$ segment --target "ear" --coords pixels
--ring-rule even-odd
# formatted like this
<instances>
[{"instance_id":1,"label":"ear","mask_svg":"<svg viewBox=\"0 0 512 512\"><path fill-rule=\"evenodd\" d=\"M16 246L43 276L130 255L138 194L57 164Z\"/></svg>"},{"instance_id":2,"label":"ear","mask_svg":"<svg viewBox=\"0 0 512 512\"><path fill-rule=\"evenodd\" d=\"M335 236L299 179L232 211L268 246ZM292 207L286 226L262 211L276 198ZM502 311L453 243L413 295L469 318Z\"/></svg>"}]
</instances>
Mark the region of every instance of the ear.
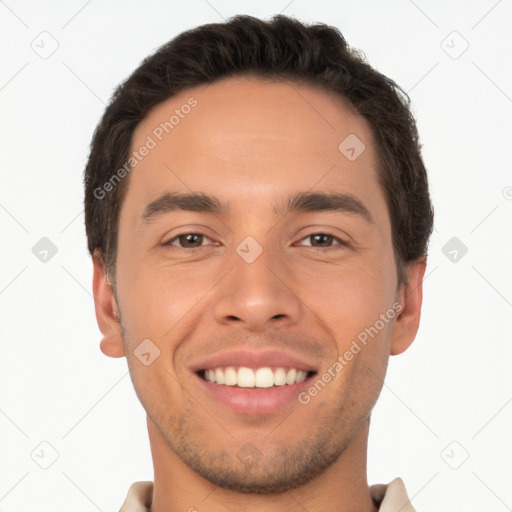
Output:
<instances>
[{"instance_id":1,"label":"ear","mask_svg":"<svg viewBox=\"0 0 512 512\"><path fill-rule=\"evenodd\" d=\"M93 292L95 304L95 310L98 326L102 334L102 338L100 344L100 349L106 355L115 358L125 356L121 333L121 325L118 319L119 313L112 287L108 280L103 259L99 251L97 249L92 256L93 264Z\"/></svg>"},{"instance_id":2,"label":"ear","mask_svg":"<svg viewBox=\"0 0 512 512\"><path fill-rule=\"evenodd\" d=\"M391 355L396 355L402 353L411 345L415 338L419 326L422 302L422 286L426 265L426 259L422 258L407 265L409 280L407 284L402 286L398 295L398 301L402 307L395 321L390 349Z\"/></svg>"}]
</instances>

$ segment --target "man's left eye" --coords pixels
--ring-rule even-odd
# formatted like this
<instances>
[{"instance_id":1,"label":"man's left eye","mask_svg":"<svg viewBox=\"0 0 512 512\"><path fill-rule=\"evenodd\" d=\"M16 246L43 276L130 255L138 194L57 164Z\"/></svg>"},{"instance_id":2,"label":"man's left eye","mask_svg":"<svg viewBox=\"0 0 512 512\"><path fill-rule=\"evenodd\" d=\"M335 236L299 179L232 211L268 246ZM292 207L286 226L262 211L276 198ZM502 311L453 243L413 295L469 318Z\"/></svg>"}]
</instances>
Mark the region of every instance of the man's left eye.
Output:
<instances>
[{"instance_id":1,"label":"man's left eye","mask_svg":"<svg viewBox=\"0 0 512 512\"><path fill-rule=\"evenodd\" d=\"M307 236L300 240L310 240L310 244L305 244L314 247L321 247L319 248L327 247L331 247L334 240L339 245L348 245L344 241L338 238L333 235L326 233L316 233Z\"/></svg>"}]
</instances>

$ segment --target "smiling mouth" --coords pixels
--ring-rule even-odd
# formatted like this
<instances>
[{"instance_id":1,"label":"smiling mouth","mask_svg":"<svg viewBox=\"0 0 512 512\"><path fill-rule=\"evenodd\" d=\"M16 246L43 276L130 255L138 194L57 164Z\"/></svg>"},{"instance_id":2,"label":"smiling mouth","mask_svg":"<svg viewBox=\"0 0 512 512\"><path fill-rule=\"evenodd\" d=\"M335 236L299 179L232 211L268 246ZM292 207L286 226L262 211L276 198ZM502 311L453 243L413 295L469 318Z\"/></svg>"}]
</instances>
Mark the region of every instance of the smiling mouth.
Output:
<instances>
[{"instance_id":1,"label":"smiling mouth","mask_svg":"<svg viewBox=\"0 0 512 512\"><path fill-rule=\"evenodd\" d=\"M208 382L223 386L228 386L242 388L269 388L283 386L290 386L301 383L315 375L316 371L307 371L294 368L276 367L266 367L252 368L241 366L239 367L230 366L226 367L219 367L199 370L196 375Z\"/></svg>"}]
</instances>

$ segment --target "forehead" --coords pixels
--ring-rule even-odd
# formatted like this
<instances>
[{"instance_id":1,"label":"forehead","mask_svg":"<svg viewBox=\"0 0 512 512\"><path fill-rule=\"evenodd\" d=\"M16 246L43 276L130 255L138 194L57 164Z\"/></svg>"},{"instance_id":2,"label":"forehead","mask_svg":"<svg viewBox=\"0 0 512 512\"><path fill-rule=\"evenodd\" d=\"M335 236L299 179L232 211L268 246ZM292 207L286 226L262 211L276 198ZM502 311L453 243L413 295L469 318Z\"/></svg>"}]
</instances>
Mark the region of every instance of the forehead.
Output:
<instances>
[{"instance_id":1,"label":"forehead","mask_svg":"<svg viewBox=\"0 0 512 512\"><path fill-rule=\"evenodd\" d=\"M262 197L275 196L278 191L302 192L316 189L329 190L347 189L352 194L363 198L374 191L377 183L375 150L370 128L365 119L354 113L341 97L315 87L288 82L264 80L254 77L237 77L187 89L155 107L138 126L133 137L131 150L146 154L135 163L131 172L127 200L144 208L145 204L162 194L164 188L180 192L198 191L211 193L227 203L243 201L245 208L260 203Z\"/></svg>"}]
</instances>

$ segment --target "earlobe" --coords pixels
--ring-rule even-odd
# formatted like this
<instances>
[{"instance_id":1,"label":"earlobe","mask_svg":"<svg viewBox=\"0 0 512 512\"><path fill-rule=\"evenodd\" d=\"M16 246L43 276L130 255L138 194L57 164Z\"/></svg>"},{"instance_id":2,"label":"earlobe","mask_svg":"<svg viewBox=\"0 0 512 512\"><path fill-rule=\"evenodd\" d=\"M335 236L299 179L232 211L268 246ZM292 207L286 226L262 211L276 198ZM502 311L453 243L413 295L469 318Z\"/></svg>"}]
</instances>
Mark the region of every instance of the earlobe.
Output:
<instances>
[{"instance_id":1,"label":"earlobe","mask_svg":"<svg viewBox=\"0 0 512 512\"><path fill-rule=\"evenodd\" d=\"M107 356L115 358L125 356L124 347L121 334L121 325L118 318L119 314L115 298L112 287L107 277L104 263L100 253L97 249L92 256L93 264L93 292L95 304L95 310L98 326L102 334L102 338L100 342L100 349Z\"/></svg>"},{"instance_id":2,"label":"earlobe","mask_svg":"<svg viewBox=\"0 0 512 512\"><path fill-rule=\"evenodd\" d=\"M422 286L426 265L426 259L422 258L407 265L409 279L408 283L401 288L399 295L398 300L402 307L396 318L393 333L390 350L390 355L397 355L405 351L411 345L415 338L419 327L421 313L422 299Z\"/></svg>"}]
</instances>

